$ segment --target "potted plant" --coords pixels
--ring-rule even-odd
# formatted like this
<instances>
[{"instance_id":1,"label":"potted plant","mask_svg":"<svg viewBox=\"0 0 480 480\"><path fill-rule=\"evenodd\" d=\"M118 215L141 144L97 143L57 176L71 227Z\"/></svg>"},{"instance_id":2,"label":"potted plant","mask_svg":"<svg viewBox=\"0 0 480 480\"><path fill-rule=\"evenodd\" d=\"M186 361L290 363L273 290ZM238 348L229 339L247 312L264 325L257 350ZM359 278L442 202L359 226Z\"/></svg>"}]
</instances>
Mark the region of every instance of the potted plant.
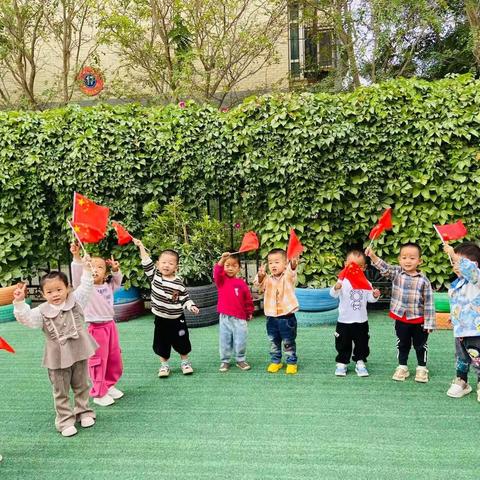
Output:
<instances>
[{"instance_id":1,"label":"potted plant","mask_svg":"<svg viewBox=\"0 0 480 480\"><path fill-rule=\"evenodd\" d=\"M212 278L213 266L225 249L226 243L226 232L222 223L206 214L197 214L186 209L180 197L174 197L171 202L162 208L155 200L144 205L145 225L142 240L145 246L150 250L152 258L156 259L161 251L165 249L175 249L179 254L180 260L179 264L178 275L183 279L191 297L200 309L200 314L195 316L186 310L185 315L187 323L191 327L211 325L218 322L217 303L217 290Z\"/></svg>"}]
</instances>

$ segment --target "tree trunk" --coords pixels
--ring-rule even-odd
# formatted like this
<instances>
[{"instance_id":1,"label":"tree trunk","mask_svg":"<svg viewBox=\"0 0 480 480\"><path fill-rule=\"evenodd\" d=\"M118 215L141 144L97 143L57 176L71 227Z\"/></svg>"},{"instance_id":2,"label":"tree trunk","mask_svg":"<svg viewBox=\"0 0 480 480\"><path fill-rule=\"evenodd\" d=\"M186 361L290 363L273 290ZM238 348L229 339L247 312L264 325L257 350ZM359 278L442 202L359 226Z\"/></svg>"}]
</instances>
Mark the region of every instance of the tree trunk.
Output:
<instances>
[{"instance_id":1,"label":"tree trunk","mask_svg":"<svg viewBox=\"0 0 480 480\"><path fill-rule=\"evenodd\" d=\"M475 58L476 62L477 71L480 71L480 2L477 0L465 0L465 6L466 14L470 25L473 47L472 45L473 54Z\"/></svg>"}]
</instances>

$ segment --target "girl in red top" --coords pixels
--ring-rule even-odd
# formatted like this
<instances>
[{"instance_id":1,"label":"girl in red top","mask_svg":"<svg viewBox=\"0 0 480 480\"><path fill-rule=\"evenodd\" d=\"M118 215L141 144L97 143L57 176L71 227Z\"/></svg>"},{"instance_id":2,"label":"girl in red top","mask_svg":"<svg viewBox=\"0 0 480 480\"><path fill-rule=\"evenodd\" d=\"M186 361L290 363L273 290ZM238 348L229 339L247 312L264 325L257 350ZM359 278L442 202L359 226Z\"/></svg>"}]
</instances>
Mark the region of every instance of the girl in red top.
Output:
<instances>
[{"instance_id":1,"label":"girl in red top","mask_svg":"<svg viewBox=\"0 0 480 480\"><path fill-rule=\"evenodd\" d=\"M232 255L227 252L222 255L213 272L214 280L218 290L218 303L217 310L219 314L220 353L221 363L219 370L224 373L229 369L232 352L235 352L236 366L245 371L251 368L246 361L246 344L248 333L247 321L252 319L254 307L249 288L243 279L237 278L240 268L240 260L238 255Z\"/></svg>"}]
</instances>

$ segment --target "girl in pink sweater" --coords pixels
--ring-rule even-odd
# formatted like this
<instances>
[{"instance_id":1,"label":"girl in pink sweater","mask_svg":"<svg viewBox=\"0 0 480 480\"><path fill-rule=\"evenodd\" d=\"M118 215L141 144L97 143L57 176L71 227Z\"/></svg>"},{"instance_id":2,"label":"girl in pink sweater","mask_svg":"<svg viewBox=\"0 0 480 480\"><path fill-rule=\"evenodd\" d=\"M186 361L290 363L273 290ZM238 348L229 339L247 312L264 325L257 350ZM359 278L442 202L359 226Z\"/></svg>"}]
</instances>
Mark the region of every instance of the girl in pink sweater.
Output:
<instances>
[{"instance_id":1,"label":"girl in pink sweater","mask_svg":"<svg viewBox=\"0 0 480 480\"><path fill-rule=\"evenodd\" d=\"M234 350L236 361L236 366L245 371L251 368L246 361L246 345L248 332L247 321L252 319L254 307L249 288L243 279L237 278L240 268L240 258L227 252L222 255L213 272L214 280L218 290L218 303L217 310L219 314L220 353L221 363L219 370L224 373L229 370L231 356Z\"/></svg>"},{"instance_id":2,"label":"girl in pink sweater","mask_svg":"<svg viewBox=\"0 0 480 480\"><path fill-rule=\"evenodd\" d=\"M125 394L115 387L123 372L123 365L119 340L118 330L114 320L113 292L120 287L123 277L119 267L119 263L113 259L107 261L99 257L93 257L91 261L94 281L94 290L91 295L90 301L84 309L85 321L88 325L88 331L98 344L98 348L88 361L89 374L92 384L90 394L95 404L102 406L109 406ZM70 248L74 258L72 265L72 283L75 289L81 280L82 266L80 254L80 247L73 243ZM107 280L107 265L111 266L111 278Z\"/></svg>"}]
</instances>

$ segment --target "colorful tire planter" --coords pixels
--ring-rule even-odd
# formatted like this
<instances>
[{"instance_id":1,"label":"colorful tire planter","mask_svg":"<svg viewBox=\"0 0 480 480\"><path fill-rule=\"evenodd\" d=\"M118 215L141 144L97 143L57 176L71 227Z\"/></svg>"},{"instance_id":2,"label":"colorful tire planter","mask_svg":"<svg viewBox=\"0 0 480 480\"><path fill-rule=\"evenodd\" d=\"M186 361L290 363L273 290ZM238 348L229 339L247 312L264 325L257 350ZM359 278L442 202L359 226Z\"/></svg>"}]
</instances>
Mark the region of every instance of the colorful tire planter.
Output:
<instances>
[{"instance_id":1,"label":"colorful tire planter","mask_svg":"<svg viewBox=\"0 0 480 480\"><path fill-rule=\"evenodd\" d=\"M146 313L144 301L141 297L140 290L134 287L127 289L121 287L114 292L114 320L117 322L125 322L141 316Z\"/></svg>"},{"instance_id":2,"label":"colorful tire planter","mask_svg":"<svg viewBox=\"0 0 480 480\"><path fill-rule=\"evenodd\" d=\"M439 330L448 330L453 328L451 323L450 314L450 304L449 297L447 292L434 292L434 300L436 315L436 328Z\"/></svg>"},{"instance_id":3,"label":"colorful tire planter","mask_svg":"<svg viewBox=\"0 0 480 480\"><path fill-rule=\"evenodd\" d=\"M8 304L10 305L1 305L0 308L0 323L10 322L11 321L15 321L15 317L13 313L14 309L14 305L12 304ZM32 304L32 300L28 298L27 297L26 302L26 303L30 305Z\"/></svg>"},{"instance_id":4,"label":"colorful tire planter","mask_svg":"<svg viewBox=\"0 0 480 480\"><path fill-rule=\"evenodd\" d=\"M309 327L325 325L335 325L338 319L338 300L329 295L330 288L313 289L305 288L296 288L295 291L299 304L299 310L296 314L297 322L298 326L303 327Z\"/></svg>"}]
</instances>

